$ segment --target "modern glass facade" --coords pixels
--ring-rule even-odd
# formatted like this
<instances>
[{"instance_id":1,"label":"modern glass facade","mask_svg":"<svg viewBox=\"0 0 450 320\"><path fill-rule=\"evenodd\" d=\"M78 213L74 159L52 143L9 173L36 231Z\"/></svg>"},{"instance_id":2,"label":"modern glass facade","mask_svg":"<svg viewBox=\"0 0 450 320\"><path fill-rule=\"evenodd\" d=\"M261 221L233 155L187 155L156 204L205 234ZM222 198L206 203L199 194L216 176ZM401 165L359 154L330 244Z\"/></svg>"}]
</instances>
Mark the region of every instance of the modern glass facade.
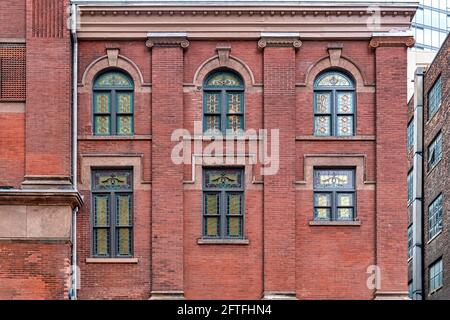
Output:
<instances>
[{"instance_id":1,"label":"modern glass facade","mask_svg":"<svg viewBox=\"0 0 450 320\"><path fill-rule=\"evenodd\" d=\"M438 51L445 39L449 31L450 33L450 0L420 0L419 7L413 20L412 27L416 41L415 49L418 51Z\"/></svg>"}]
</instances>

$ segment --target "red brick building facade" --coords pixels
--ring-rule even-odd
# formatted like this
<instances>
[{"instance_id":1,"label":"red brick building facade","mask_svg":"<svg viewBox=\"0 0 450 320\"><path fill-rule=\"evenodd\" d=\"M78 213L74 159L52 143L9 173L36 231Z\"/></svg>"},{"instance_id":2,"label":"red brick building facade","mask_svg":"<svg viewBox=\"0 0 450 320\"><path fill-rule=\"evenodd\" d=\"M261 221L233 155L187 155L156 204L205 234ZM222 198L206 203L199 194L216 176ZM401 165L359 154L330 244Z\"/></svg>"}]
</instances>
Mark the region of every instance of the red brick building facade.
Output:
<instances>
[{"instance_id":1,"label":"red brick building facade","mask_svg":"<svg viewBox=\"0 0 450 320\"><path fill-rule=\"evenodd\" d=\"M407 115L406 100L406 49L415 42L406 31L416 8L416 3L379 4L370 7L362 1L350 6L328 1L314 6L288 2L279 5L270 1L197 4L192 0L171 5L152 2L76 1L26 0L1 2L0 22L1 85L0 106L0 298L86 299L211 298L248 299L353 299L402 298L407 295L406 188L405 156ZM211 155L211 137L205 129L225 130L233 148L217 147ZM182 144L185 162L174 161L174 148ZM268 137L245 134L241 131L268 129ZM22 91L11 92L8 82L17 89L26 78ZM174 138L173 133L182 128L185 133ZM232 163L224 162L224 155L231 155Z\"/></svg>"}]
</instances>

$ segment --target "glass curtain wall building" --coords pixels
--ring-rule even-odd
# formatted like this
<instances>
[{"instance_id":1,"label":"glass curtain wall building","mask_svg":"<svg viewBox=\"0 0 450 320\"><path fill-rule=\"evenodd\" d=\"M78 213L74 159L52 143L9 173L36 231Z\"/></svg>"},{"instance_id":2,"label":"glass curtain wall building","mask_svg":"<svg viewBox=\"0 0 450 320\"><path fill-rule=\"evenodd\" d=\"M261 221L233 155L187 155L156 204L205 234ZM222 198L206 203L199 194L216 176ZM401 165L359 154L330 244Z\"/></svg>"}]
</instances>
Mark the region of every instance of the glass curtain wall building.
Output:
<instances>
[{"instance_id":1,"label":"glass curtain wall building","mask_svg":"<svg viewBox=\"0 0 450 320\"><path fill-rule=\"evenodd\" d=\"M418 51L438 51L445 39L447 34L450 30L450 0L420 0L419 7L413 20L412 27L416 40L416 44L415 49Z\"/></svg>"}]
</instances>

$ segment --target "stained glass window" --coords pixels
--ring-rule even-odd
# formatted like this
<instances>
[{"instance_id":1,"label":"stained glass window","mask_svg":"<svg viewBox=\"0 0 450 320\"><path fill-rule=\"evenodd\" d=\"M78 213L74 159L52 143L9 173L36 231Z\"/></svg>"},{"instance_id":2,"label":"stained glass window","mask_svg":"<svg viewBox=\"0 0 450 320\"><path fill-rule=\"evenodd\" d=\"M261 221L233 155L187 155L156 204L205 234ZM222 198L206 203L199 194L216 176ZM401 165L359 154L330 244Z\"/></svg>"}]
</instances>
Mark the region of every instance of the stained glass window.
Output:
<instances>
[{"instance_id":1,"label":"stained glass window","mask_svg":"<svg viewBox=\"0 0 450 320\"><path fill-rule=\"evenodd\" d=\"M133 218L132 213L133 209L132 190L132 170L94 170L92 174L93 222L93 255L97 257L110 257L131 256L133 244Z\"/></svg>"},{"instance_id":2,"label":"stained glass window","mask_svg":"<svg viewBox=\"0 0 450 320\"><path fill-rule=\"evenodd\" d=\"M234 135L243 133L244 127L244 85L241 77L233 72L227 71L218 71L207 77L204 86L204 132L210 134L232 134Z\"/></svg>"},{"instance_id":3,"label":"stained glass window","mask_svg":"<svg viewBox=\"0 0 450 320\"><path fill-rule=\"evenodd\" d=\"M93 108L94 114L93 118L94 128L94 135L133 135L134 131L133 110L133 92L134 86L133 82L129 76L119 71L111 71L102 74L95 80L93 90L94 90L93 99Z\"/></svg>"},{"instance_id":4,"label":"stained glass window","mask_svg":"<svg viewBox=\"0 0 450 320\"><path fill-rule=\"evenodd\" d=\"M355 200L354 169L316 169L314 172L314 219L327 221L332 220L354 220L355 216L355 210L356 204Z\"/></svg>"},{"instance_id":5,"label":"stained glass window","mask_svg":"<svg viewBox=\"0 0 450 320\"><path fill-rule=\"evenodd\" d=\"M204 169L203 187L204 189L203 200L203 236L206 238L220 238L224 239L243 238L244 208L243 199L244 195L243 176L243 170L239 169Z\"/></svg>"},{"instance_id":6,"label":"stained glass window","mask_svg":"<svg viewBox=\"0 0 450 320\"><path fill-rule=\"evenodd\" d=\"M318 77L315 82L314 105L314 135L319 136L353 136L355 133L355 97L354 84L352 80L344 74L337 72L326 72Z\"/></svg>"}]
</instances>

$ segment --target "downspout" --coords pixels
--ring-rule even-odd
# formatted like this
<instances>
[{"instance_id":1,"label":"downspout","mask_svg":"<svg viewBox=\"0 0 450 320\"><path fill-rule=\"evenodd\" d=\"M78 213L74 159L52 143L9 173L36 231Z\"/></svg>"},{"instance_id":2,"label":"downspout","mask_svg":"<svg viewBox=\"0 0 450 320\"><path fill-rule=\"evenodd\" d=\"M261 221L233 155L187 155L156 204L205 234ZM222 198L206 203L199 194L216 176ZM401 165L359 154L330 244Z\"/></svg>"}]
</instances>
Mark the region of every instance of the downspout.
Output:
<instances>
[{"instance_id":1,"label":"downspout","mask_svg":"<svg viewBox=\"0 0 450 320\"><path fill-rule=\"evenodd\" d=\"M423 77L424 73L423 68L417 68L415 73L414 108L414 146L413 169L413 211L412 215L413 227L413 243L412 272L413 300L422 300L423 296L423 209L423 122L424 118L423 111Z\"/></svg>"},{"instance_id":2,"label":"downspout","mask_svg":"<svg viewBox=\"0 0 450 320\"><path fill-rule=\"evenodd\" d=\"M77 85L78 81L77 77L78 67L78 46L76 30L77 32L77 8L76 4L71 4L71 25L72 45L73 43L72 52L73 55L72 60L72 125L72 183L74 192L78 192L77 185L77 107L78 109L77 100ZM70 300L77 300L77 294L78 274L77 265L77 215L79 208L75 206L72 216L72 272L71 287L69 293Z\"/></svg>"}]
</instances>

